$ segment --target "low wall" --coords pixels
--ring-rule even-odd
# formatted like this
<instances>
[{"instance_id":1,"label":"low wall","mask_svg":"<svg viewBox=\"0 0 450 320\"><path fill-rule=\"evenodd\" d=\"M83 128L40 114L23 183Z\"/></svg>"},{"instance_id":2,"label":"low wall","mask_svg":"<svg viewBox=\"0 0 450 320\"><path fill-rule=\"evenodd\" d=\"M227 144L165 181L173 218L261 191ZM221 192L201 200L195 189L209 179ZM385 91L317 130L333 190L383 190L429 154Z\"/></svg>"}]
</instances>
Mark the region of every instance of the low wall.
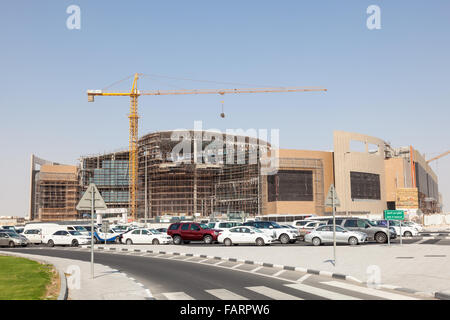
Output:
<instances>
[{"instance_id":1,"label":"low wall","mask_svg":"<svg viewBox=\"0 0 450 320\"><path fill-rule=\"evenodd\" d=\"M424 224L425 226L434 225L450 225L450 214L435 214L431 215L425 215L424 218Z\"/></svg>"}]
</instances>

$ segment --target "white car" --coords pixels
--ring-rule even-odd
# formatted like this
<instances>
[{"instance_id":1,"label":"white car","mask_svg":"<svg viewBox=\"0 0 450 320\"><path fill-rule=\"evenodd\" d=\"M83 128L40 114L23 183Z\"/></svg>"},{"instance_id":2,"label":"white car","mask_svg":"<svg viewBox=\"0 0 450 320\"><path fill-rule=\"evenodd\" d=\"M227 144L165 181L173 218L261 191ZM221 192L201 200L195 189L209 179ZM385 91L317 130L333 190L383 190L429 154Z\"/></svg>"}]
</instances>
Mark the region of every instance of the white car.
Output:
<instances>
[{"instance_id":1,"label":"white car","mask_svg":"<svg viewBox=\"0 0 450 320\"><path fill-rule=\"evenodd\" d=\"M50 247L57 245L66 245L75 246L86 244L90 244L90 237L83 236L82 234L76 231L59 230L51 235L44 237L43 241Z\"/></svg>"},{"instance_id":2,"label":"white car","mask_svg":"<svg viewBox=\"0 0 450 320\"><path fill-rule=\"evenodd\" d=\"M267 235L262 231L258 229L252 227L246 226L237 226L220 232L217 239L219 243L222 243L226 246L230 246L234 244L255 244L259 246L267 245L272 243L273 239L272 237Z\"/></svg>"},{"instance_id":3,"label":"white car","mask_svg":"<svg viewBox=\"0 0 450 320\"><path fill-rule=\"evenodd\" d=\"M136 229L123 234L121 239L122 243L126 243L127 245L136 244L152 244L156 245L161 244L167 244L172 243L173 239L169 235L147 229Z\"/></svg>"},{"instance_id":4,"label":"white car","mask_svg":"<svg viewBox=\"0 0 450 320\"><path fill-rule=\"evenodd\" d=\"M305 235L311 232L318 227L322 225L326 225L328 223L324 221L309 221L301 227L299 229L299 234L304 240Z\"/></svg>"},{"instance_id":5,"label":"white car","mask_svg":"<svg viewBox=\"0 0 450 320\"><path fill-rule=\"evenodd\" d=\"M415 228L418 232L422 232L423 230L423 226L415 222L410 221L406 221L402 223L402 227L404 223L407 227L408 226Z\"/></svg>"},{"instance_id":6,"label":"white car","mask_svg":"<svg viewBox=\"0 0 450 320\"><path fill-rule=\"evenodd\" d=\"M327 243L333 243L333 225L325 225L317 228L310 233L305 235L305 242L309 242L316 246ZM356 245L362 243L368 242L367 234L357 231L351 231L336 225L336 243L347 243L351 245Z\"/></svg>"},{"instance_id":7,"label":"white car","mask_svg":"<svg viewBox=\"0 0 450 320\"><path fill-rule=\"evenodd\" d=\"M69 225L71 226L67 226L67 231L77 231L82 234L80 235L86 236L90 236L90 231L87 230L84 226L78 225Z\"/></svg>"},{"instance_id":8,"label":"white car","mask_svg":"<svg viewBox=\"0 0 450 320\"><path fill-rule=\"evenodd\" d=\"M218 222L211 222L207 224L210 229L226 230L231 228L234 227L242 225L242 223L241 222L231 221L220 221Z\"/></svg>"},{"instance_id":9,"label":"white car","mask_svg":"<svg viewBox=\"0 0 450 320\"><path fill-rule=\"evenodd\" d=\"M280 241L282 244L295 243L300 238L298 230L293 229L289 228L283 228L278 224L274 222L270 221L254 221L250 222L248 221L244 223L244 226L251 226L260 230L263 231L266 235L271 236L276 240Z\"/></svg>"},{"instance_id":10,"label":"white car","mask_svg":"<svg viewBox=\"0 0 450 320\"><path fill-rule=\"evenodd\" d=\"M42 233L40 229L28 229L23 232L23 235L28 239L30 243L36 244L40 244L43 242L43 238Z\"/></svg>"},{"instance_id":11,"label":"white car","mask_svg":"<svg viewBox=\"0 0 450 320\"><path fill-rule=\"evenodd\" d=\"M419 233L417 229L415 227L406 225L405 225L403 221L400 229L400 223L397 221L391 220L389 223L390 227L394 228L398 236L400 236L401 233L402 235L402 236L407 237L417 236ZM401 228L401 232L400 231Z\"/></svg>"}]
</instances>

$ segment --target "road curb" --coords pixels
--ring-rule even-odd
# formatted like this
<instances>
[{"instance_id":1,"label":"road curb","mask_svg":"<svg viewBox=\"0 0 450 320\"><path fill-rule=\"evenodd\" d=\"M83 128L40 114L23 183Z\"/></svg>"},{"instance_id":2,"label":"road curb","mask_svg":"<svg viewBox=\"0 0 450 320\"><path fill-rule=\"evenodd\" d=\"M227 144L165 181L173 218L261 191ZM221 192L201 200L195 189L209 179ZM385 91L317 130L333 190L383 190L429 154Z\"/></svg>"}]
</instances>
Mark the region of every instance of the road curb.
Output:
<instances>
[{"instance_id":1,"label":"road curb","mask_svg":"<svg viewBox=\"0 0 450 320\"><path fill-rule=\"evenodd\" d=\"M38 259L34 258L24 257L20 254L16 254L9 252L0 251L0 254L3 255L7 256L20 257L38 262L42 264L48 264L53 266L58 272L60 279L60 291L57 300L67 300L68 296L68 292L67 279L64 272L60 269L55 266L55 265L44 259Z\"/></svg>"},{"instance_id":2,"label":"road curb","mask_svg":"<svg viewBox=\"0 0 450 320\"><path fill-rule=\"evenodd\" d=\"M352 282L359 284L368 284L352 276L339 273L335 273L328 271L323 271L301 267L297 267L281 265L263 262L233 258L226 257L210 256L203 254L198 254L173 252L146 250L147 253L167 254L168 255L192 257L213 259L246 264L260 265L260 266L290 271L295 271L337 279ZM430 293L392 285L382 284L378 286L384 289L388 289L396 291L415 295L419 297L434 298L441 300L450 300L450 293L440 292L434 292ZM108 250L115 250L115 248L108 248Z\"/></svg>"}]
</instances>

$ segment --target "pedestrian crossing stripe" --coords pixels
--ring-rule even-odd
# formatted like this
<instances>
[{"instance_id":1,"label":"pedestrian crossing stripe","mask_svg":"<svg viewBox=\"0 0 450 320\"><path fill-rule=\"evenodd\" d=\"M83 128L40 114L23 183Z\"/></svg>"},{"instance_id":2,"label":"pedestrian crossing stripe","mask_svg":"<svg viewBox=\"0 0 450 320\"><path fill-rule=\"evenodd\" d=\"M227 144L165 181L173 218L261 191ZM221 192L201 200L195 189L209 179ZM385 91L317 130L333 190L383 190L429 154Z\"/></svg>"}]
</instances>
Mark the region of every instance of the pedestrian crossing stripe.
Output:
<instances>
[{"instance_id":1,"label":"pedestrian crossing stripe","mask_svg":"<svg viewBox=\"0 0 450 320\"><path fill-rule=\"evenodd\" d=\"M324 298L332 300L361 300L361 299L354 297L327 290L316 287L311 286L302 284L300 283L296 283L298 284L285 284L285 286L307 293Z\"/></svg>"},{"instance_id":2,"label":"pedestrian crossing stripe","mask_svg":"<svg viewBox=\"0 0 450 320\"><path fill-rule=\"evenodd\" d=\"M205 291L214 296L222 300L248 300L248 299L242 296L225 289L213 289L211 290L205 290Z\"/></svg>"},{"instance_id":3,"label":"pedestrian crossing stripe","mask_svg":"<svg viewBox=\"0 0 450 320\"><path fill-rule=\"evenodd\" d=\"M275 300L303 300L302 298L291 295L271 288L264 286L255 286L251 287L245 287L246 289L251 290L259 294L266 296Z\"/></svg>"},{"instance_id":4,"label":"pedestrian crossing stripe","mask_svg":"<svg viewBox=\"0 0 450 320\"><path fill-rule=\"evenodd\" d=\"M334 287L349 290L355 291L360 293L368 295L382 298L392 300L418 300L418 299L411 297L403 295L393 293L372 288L364 287L336 281L330 281L326 282L320 282L323 284Z\"/></svg>"}]
</instances>

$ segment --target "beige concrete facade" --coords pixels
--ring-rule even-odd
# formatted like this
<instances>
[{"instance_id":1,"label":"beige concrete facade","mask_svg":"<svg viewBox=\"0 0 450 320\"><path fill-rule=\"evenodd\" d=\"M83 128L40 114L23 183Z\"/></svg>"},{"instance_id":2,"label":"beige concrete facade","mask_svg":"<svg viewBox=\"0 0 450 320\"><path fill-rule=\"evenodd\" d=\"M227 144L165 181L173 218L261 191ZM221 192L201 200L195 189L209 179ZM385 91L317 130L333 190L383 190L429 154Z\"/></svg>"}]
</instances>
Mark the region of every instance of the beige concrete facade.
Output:
<instances>
[{"instance_id":1,"label":"beige concrete facade","mask_svg":"<svg viewBox=\"0 0 450 320\"><path fill-rule=\"evenodd\" d=\"M263 184L262 188L263 196L263 214L299 214L312 213L320 215L324 213L324 198L333 180L334 173L333 166L333 152L286 149L279 149L279 171L284 170L311 170L313 173L313 201L267 201L268 194L267 183L267 177L263 177Z\"/></svg>"},{"instance_id":2,"label":"beige concrete facade","mask_svg":"<svg viewBox=\"0 0 450 320\"><path fill-rule=\"evenodd\" d=\"M334 131L334 147L335 181L336 191L340 201L340 205L337 209L338 212L344 212L349 214L368 213L375 214L382 213L386 208L386 181L384 157L384 152L385 142L380 139L362 134L339 131ZM380 198L368 200L364 199L352 199L350 178L351 172L356 172L369 173L379 175L380 185ZM351 147L352 141L359 142L363 146L362 150L354 151Z\"/></svg>"}]
</instances>

